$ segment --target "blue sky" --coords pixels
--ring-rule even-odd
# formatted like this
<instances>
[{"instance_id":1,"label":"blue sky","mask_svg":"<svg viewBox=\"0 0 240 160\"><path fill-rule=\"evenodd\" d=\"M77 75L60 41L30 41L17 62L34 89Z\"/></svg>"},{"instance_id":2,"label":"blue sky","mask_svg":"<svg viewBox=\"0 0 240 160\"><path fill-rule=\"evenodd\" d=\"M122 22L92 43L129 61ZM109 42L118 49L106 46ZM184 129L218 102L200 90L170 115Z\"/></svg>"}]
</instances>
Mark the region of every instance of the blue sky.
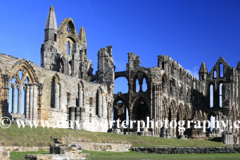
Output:
<instances>
[{"instance_id":1,"label":"blue sky","mask_svg":"<svg viewBox=\"0 0 240 160\"><path fill-rule=\"evenodd\" d=\"M27 59L39 65L40 65L40 47L44 40L44 29L49 8L52 4L55 10L58 27L64 18L71 17L74 21L78 33L82 25L85 28L88 45L88 58L93 61L94 73L97 69L97 53L100 48L105 47L109 45L113 45L113 56L116 67L116 71L126 70L127 56L127 52L133 52L140 56L141 65L147 67L157 66L157 55L167 54L196 76L202 61L206 63L209 72L221 55L231 66L236 67L239 60L240 46L240 1L204 0L191 0L187 1L183 0L170 1L156 0L147 1L133 0L112 0L106 1L102 0L50 1L45 0L33 1L10 1L4 0L0 2L0 16L1 20L0 31L0 53L4 53L10 55ZM121 80L117 80L116 85L121 88L116 88L116 91L120 90L127 91L127 81L123 86Z\"/></svg>"}]
</instances>

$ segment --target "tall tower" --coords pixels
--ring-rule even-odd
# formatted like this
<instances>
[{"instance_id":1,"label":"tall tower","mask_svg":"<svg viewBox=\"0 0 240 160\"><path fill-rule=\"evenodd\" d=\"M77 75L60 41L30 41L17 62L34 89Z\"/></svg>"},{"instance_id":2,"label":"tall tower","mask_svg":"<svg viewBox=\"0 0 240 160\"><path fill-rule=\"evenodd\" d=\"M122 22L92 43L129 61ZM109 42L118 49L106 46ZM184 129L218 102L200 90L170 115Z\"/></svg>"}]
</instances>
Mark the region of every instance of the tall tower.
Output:
<instances>
[{"instance_id":1,"label":"tall tower","mask_svg":"<svg viewBox=\"0 0 240 160\"><path fill-rule=\"evenodd\" d=\"M54 5L51 5L48 15L45 28L45 41L44 39L45 43L47 41L55 41L56 43L57 39L57 25L55 13L53 6Z\"/></svg>"},{"instance_id":2,"label":"tall tower","mask_svg":"<svg viewBox=\"0 0 240 160\"><path fill-rule=\"evenodd\" d=\"M202 62L199 72L199 80L206 80L207 78L207 77L208 72L206 66L204 62Z\"/></svg>"},{"instance_id":3,"label":"tall tower","mask_svg":"<svg viewBox=\"0 0 240 160\"><path fill-rule=\"evenodd\" d=\"M59 58L59 48L57 44L57 25L55 13L53 6L51 6L49 10L45 28L45 38L41 48L41 66L46 69L55 70L53 71L58 71L59 66L57 66L56 62Z\"/></svg>"}]
</instances>

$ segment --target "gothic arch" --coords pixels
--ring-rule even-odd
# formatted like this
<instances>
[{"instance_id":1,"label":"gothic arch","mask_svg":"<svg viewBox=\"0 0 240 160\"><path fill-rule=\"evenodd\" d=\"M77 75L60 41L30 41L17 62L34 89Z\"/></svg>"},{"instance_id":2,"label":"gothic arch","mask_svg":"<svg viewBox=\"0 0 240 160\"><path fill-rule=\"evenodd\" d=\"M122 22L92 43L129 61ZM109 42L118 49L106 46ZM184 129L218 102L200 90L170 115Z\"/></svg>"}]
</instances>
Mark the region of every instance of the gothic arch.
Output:
<instances>
[{"instance_id":1,"label":"gothic arch","mask_svg":"<svg viewBox=\"0 0 240 160\"><path fill-rule=\"evenodd\" d=\"M176 107L176 102L173 100L172 100L169 105L168 110L168 115L167 115L169 119L170 117L168 116L171 116L171 118L177 118Z\"/></svg>"},{"instance_id":2,"label":"gothic arch","mask_svg":"<svg viewBox=\"0 0 240 160\"><path fill-rule=\"evenodd\" d=\"M146 117L150 117L150 107L146 100L143 96L140 95L136 97L132 100L131 106L132 114L132 118L138 120L145 120Z\"/></svg>"},{"instance_id":3,"label":"gothic arch","mask_svg":"<svg viewBox=\"0 0 240 160\"><path fill-rule=\"evenodd\" d=\"M141 84L142 83L145 77L146 80L147 88L146 92L147 90L148 92L150 81L148 75L143 71L138 71L132 76L133 78L133 85L134 89L133 89L135 93L136 91L136 85L139 85L137 84L136 83L137 78ZM140 87L140 92L141 90L141 85Z\"/></svg>"},{"instance_id":4,"label":"gothic arch","mask_svg":"<svg viewBox=\"0 0 240 160\"><path fill-rule=\"evenodd\" d=\"M16 78L18 77L15 77L19 70L22 70L23 72L23 74L26 74L21 78L23 79L27 77L28 77L29 81L29 83L38 83L38 78L36 74L34 69L33 68L29 63L27 60L21 60L17 62L16 62L12 68L10 76L10 81L13 77ZM21 81L20 78L19 81Z\"/></svg>"}]
</instances>

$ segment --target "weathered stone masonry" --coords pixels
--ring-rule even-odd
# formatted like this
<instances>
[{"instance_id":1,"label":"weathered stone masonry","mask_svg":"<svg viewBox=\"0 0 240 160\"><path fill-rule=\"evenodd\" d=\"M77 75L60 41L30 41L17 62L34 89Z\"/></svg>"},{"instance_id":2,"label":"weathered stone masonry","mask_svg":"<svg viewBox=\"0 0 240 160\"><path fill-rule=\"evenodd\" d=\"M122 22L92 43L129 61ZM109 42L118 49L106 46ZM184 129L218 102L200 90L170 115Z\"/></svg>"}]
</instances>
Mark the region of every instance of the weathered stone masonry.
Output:
<instances>
[{"instance_id":1,"label":"weathered stone masonry","mask_svg":"<svg viewBox=\"0 0 240 160\"><path fill-rule=\"evenodd\" d=\"M240 102L239 97L240 61L236 68L232 67L221 57L209 73L204 62L202 62L199 72L199 80L189 73L177 62L167 55L159 55L157 67L147 68L141 66L140 57L132 52L128 53L128 61L126 71L115 72L115 68L112 53L112 46L108 46L99 50L98 55L98 70L93 74L92 63L87 57L87 43L85 31L82 26L78 34L72 18L65 18L58 28L57 25L55 12L52 5L49 11L45 29L45 40L41 47L41 67L27 60L10 56L0 53L0 106L1 116L8 116L13 119L46 120L53 124L61 119L68 120L86 121L91 123L95 120L107 120L108 124L103 128L85 128L85 130L106 132L110 127L110 119L133 120L142 120L146 122L146 117L155 122L159 120L209 120L214 117L218 120L239 120L239 106ZM188 129L183 133L178 133L178 128L173 129L161 128L143 129L144 135L151 133L150 135L165 137L194 138L206 138L206 136L221 137L222 135L220 130L207 131L207 133L203 133L201 129ZM113 94L114 86L114 80L121 77L126 78L128 82L128 93L123 93ZM231 135L229 144L239 143L238 130L227 126L224 130ZM136 125L134 129L121 130L125 133L128 132L136 133ZM147 85L146 91L142 88L145 80ZM22 105L22 96L25 96L24 105ZM139 91L135 90L139 84ZM24 113L20 112L24 107Z\"/></svg>"}]
</instances>

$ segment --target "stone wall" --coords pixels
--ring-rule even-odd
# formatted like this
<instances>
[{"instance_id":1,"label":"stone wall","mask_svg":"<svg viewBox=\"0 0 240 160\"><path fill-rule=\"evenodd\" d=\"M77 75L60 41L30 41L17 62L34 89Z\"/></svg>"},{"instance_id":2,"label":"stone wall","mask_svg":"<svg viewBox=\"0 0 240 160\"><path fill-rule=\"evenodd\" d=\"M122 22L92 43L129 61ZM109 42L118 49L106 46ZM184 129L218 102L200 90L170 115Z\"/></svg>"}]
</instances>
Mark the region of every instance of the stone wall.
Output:
<instances>
[{"instance_id":1,"label":"stone wall","mask_svg":"<svg viewBox=\"0 0 240 160\"><path fill-rule=\"evenodd\" d=\"M149 147L151 148L145 147L132 147L131 150L134 151L142 153L148 153L165 154L184 154L189 153L187 154L196 153L240 153L240 148L238 147Z\"/></svg>"},{"instance_id":2,"label":"stone wall","mask_svg":"<svg viewBox=\"0 0 240 160\"><path fill-rule=\"evenodd\" d=\"M4 79L0 78L4 82L6 93L1 95L0 100L1 100L2 112L4 108L3 106L7 101L6 105L9 105L9 96L13 93L8 93L11 87L11 84L25 88L27 94L26 98L26 102L33 100L33 103L26 103L25 106L14 106L14 108L24 107L25 108L24 114L20 113L11 113L12 117L16 116L25 118L28 120L41 120L48 121L51 126L57 126L57 122L60 122L70 120L69 109L71 107L84 107L84 114L77 118L75 111L72 120L77 120L88 121L91 125L94 121L107 120L107 106L111 98L106 85L90 82L74 77L69 76L62 73L53 71L40 67L33 63L23 59L1 54L0 55L0 59L1 77L8 77L8 81L4 81ZM85 128L86 130L93 131L107 132L108 126L107 124L101 128L91 127ZM100 95L102 99L101 99L100 103L97 103L98 90L101 90ZM9 109L0 115L4 116L8 115ZM16 83L9 82L16 78ZM96 114L97 107L100 113L102 114ZM28 83L25 85L25 79L28 79ZM68 126L60 125L64 128L68 128ZM21 78L20 72L24 72Z\"/></svg>"},{"instance_id":3,"label":"stone wall","mask_svg":"<svg viewBox=\"0 0 240 160\"><path fill-rule=\"evenodd\" d=\"M127 144L111 143L101 143L85 142L72 142L73 144L77 144L83 147L83 150L96 151L104 151L121 152L125 152L129 151L132 145L131 144Z\"/></svg>"},{"instance_id":4,"label":"stone wall","mask_svg":"<svg viewBox=\"0 0 240 160\"><path fill-rule=\"evenodd\" d=\"M85 142L72 142L72 144L77 144L83 147L83 150L96 151L104 151L121 152L125 152L129 151L132 145L130 144L111 143L103 143ZM12 146L0 146L0 152L3 151L14 151L18 152L35 151L49 151L50 147L35 147L37 146L30 147Z\"/></svg>"},{"instance_id":5,"label":"stone wall","mask_svg":"<svg viewBox=\"0 0 240 160\"><path fill-rule=\"evenodd\" d=\"M34 146L30 147L14 146L0 146L0 152L5 151L11 151L9 152L13 151L20 152L35 151L49 151L50 147L44 146L46 147L38 147Z\"/></svg>"}]
</instances>

